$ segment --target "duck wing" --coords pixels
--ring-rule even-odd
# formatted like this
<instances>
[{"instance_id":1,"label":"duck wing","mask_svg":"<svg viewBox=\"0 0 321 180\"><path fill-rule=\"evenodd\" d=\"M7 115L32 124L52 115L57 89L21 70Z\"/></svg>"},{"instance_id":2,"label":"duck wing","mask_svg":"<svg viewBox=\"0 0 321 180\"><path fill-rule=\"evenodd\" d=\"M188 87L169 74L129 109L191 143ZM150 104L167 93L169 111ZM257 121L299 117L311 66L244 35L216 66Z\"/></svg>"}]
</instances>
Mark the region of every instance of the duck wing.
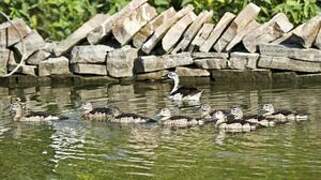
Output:
<instances>
[{"instance_id":1,"label":"duck wing","mask_svg":"<svg viewBox=\"0 0 321 180\"><path fill-rule=\"evenodd\" d=\"M33 117L37 116L42 117L47 117L52 115L46 112L37 112L31 111L27 113L29 114L26 115L26 117Z\"/></svg>"},{"instance_id":2,"label":"duck wing","mask_svg":"<svg viewBox=\"0 0 321 180\"><path fill-rule=\"evenodd\" d=\"M173 92L169 95L174 95L180 93L178 94L182 94L183 98L185 96L198 94L198 93L202 92L202 91L196 88L190 87L180 87L175 91Z\"/></svg>"}]
</instances>

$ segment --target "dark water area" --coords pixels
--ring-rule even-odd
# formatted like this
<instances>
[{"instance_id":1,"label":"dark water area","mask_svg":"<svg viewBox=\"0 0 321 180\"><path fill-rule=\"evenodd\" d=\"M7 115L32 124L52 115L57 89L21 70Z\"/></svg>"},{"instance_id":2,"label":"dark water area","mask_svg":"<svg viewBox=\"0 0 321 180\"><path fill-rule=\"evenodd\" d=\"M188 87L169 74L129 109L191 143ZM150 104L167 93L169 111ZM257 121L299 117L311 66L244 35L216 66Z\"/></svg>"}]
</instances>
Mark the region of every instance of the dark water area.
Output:
<instances>
[{"instance_id":1,"label":"dark water area","mask_svg":"<svg viewBox=\"0 0 321 180\"><path fill-rule=\"evenodd\" d=\"M256 113L260 104L266 103L273 103L277 108L307 111L310 115L310 121L302 123L294 123L272 128L261 129L254 132L243 134L226 134L218 132L211 124L187 129L169 129L155 125L128 125L112 124L104 122L89 122L80 118L79 106L84 102L90 101L97 107L112 104L120 107L123 111L136 113L152 117L160 108L169 107L176 113L196 117L200 114L192 107L180 107L166 98L171 87L168 83L138 83L119 85L120 84L76 88L72 86L17 88L10 89L2 87L0 93L0 179L7 179L321 179L321 85L313 84L302 86L289 83L275 84L264 84L258 85L226 82L221 84L209 83L202 83L196 84L198 88L205 90L201 103L208 103L217 108L228 108L234 105L240 105L247 114ZM33 123L13 122L6 107L14 97L22 97L32 110L40 110L63 115L70 118L67 120L50 123Z\"/></svg>"}]
</instances>

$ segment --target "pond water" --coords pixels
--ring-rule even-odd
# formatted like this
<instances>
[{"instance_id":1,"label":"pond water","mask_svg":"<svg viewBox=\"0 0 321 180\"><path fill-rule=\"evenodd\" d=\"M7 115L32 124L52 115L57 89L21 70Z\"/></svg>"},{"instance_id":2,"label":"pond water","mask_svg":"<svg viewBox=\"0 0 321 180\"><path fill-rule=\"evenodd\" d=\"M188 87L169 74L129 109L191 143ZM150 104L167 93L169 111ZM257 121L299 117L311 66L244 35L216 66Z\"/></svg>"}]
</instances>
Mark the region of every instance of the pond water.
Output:
<instances>
[{"instance_id":1,"label":"pond water","mask_svg":"<svg viewBox=\"0 0 321 180\"><path fill-rule=\"evenodd\" d=\"M202 103L209 103L218 108L227 108L233 105L239 105L248 113L256 113L259 105L263 103L272 103L278 108L307 111L310 115L310 121L298 124L290 124L268 129L261 129L251 133L243 134L226 134L220 133L211 125L186 129L171 130L154 125L123 125L100 122L88 122L80 119L79 108L81 103L91 101L97 106L104 106L108 103L116 105L125 111L151 116L165 106L169 107L179 114L196 116L200 114L192 107L180 107L166 98L171 86L167 83L133 83L135 84L111 85L78 88L72 87L37 87L21 89L0 88L0 179L224 179L320 179L321 172L321 86L313 85L305 87L289 84L261 86L242 84L231 86L212 84L198 84L198 88L205 89ZM41 110L64 115L70 119L50 124L28 123L13 122L9 113L5 108L9 103L11 97L21 97L25 99L33 110Z\"/></svg>"}]
</instances>

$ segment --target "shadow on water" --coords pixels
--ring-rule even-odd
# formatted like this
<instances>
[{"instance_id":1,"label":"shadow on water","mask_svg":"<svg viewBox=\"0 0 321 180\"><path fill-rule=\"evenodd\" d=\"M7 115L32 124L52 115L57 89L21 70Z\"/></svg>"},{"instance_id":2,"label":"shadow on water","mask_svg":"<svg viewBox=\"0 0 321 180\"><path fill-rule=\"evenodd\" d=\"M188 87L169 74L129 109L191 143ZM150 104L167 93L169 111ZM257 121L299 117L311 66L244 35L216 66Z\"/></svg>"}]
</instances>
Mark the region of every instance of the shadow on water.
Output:
<instances>
[{"instance_id":1,"label":"shadow on water","mask_svg":"<svg viewBox=\"0 0 321 180\"><path fill-rule=\"evenodd\" d=\"M168 129L153 125L122 125L103 122L88 122L81 119L79 113L79 106L84 102L90 101L96 106L104 106L109 103L118 106L124 111L137 113L148 116L154 115L160 108L169 107L177 113L196 117L200 114L193 108L183 108L179 109L175 103L169 101L167 97L171 87L168 83L149 83L119 84L83 87L65 86L20 88L0 88L0 179L60 179L100 179L104 178L123 179L175 179L179 177L183 179L209 179L214 177L218 179L254 178L283 179L317 179L321 174L321 142L320 138L321 130L320 112L321 86L311 84L307 87L297 84L280 82L279 84L263 83L209 83L208 79L189 81L190 85L195 85L199 88L206 90L201 102L211 104L217 108L224 109L234 105L241 105L247 114L256 113L260 103L273 103L276 107L294 110L304 110L312 114L309 122L298 124L291 124L269 129L264 129L248 134L225 134L217 132L212 125L187 129ZM9 112L5 109L13 97L21 97L27 102L30 108L68 116L68 120L48 124L12 122Z\"/></svg>"}]
</instances>

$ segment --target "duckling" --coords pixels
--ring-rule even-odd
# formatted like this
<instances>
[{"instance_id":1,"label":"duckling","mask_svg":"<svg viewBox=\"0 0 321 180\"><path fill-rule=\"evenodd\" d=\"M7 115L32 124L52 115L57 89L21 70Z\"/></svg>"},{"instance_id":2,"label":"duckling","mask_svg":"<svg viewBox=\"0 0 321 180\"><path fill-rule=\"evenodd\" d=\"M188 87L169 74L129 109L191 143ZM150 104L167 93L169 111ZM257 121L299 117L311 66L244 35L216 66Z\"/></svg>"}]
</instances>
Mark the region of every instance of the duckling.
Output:
<instances>
[{"instance_id":1,"label":"duckling","mask_svg":"<svg viewBox=\"0 0 321 180\"><path fill-rule=\"evenodd\" d=\"M238 120L242 120L248 122L252 124L251 128L254 129L262 127L273 127L277 124L276 123L273 119L266 118L260 115L254 115L244 116L244 114L241 108L239 107L233 107L231 110L231 114L234 119Z\"/></svg>"},{"instance_id":2,"label":"duckling","mask_svg":"<svg viewBox=\"0 0 321 180\"><path fill-rule=\"evenodd\" d=\"M83 117L88 120L104 121L107 120L107 121L112 119L113 118L117 107L110 106L108 107L98 107L94 108L92 104L93 103L88 102L87 103L82 105L80 109L81 109L81 113L82 117Z\"/></svg>"},{"instance_id":3,"label":"duckling","mask_svg":"<svg viewBox=\"0 0 321 180\"><path fill-rule=\"evenodd\" d=\"M14 114L13 120L15 121L36 122L45 122L59 120L67 119L67 118L62 116L58 116L52 115L46 112L37 112L29 111L24 103L20 102L16 102L12 104L11 105L11 110Z\"/></svg>"},{"instance_id":4,"label":"duckling","mask_svg":"<svg viewBox=\"0 0 321 180\"><path fill-rule=\"evenodd\" d=\"M119 108L114 108L113 115L115 116L109 121L119 123L134 123L138 124L145 123L150 123L157 122L153 119L148 117L143 116L133 113L127 113L121 112Z\"/></svg>"},{"instance_id":5,"label":"duckling","mask_svg":"<svg viewBox=\"0 0 321 180\"><path fill-rule=\"evenodd\" d=\"M204 119L205 123L211 122L215 121L214 120L213 116L215 112L220 111L221 111L225 114L227 115L228 113L228 111L224 110L218 110L214 109L208 104L204 104L200 106L201 114L201 118Z\"/></svg>"},{"instance_id":6,"label":"duckling","mask_svg":"<svg viewBox=\"0 0 321 180\"><path fill-rule=\"evenodd\" d=\"M263 112L263 116L266 117L276 119L281 122L284 123L285 123L289 121L304 121L308 120L308 115L304 113L295 113L288 110L283 110L275 111L274 106L271 104L264 104L262 108Z\"/></svg>"},{"instance_id":7,"label":"duckling","mask_svg":"<svg viewBox=\"0 0 321 180\"><path fill-rule=\"evenodd\" d=\"M213 114L213 117L216 121L215 125L218 129L223 130L226 132L237 133L245 132L249 132L255 130L256 128L255 124L242 120L241 116L242 116L241 112L237 112L237 110L232 108L231 110L231 114L227 115L222 112L223 111L218 111Z\"/></svg>"},{"instance_id":8,"label":"duckling","mask_svg":"<svg viewBox=\"0 0 321 180\"><path fill-rule=\"evenodd\" d=\"M156 119L158 119L162 125L166 126L175 127L179 127L183 128L184 127L188 127L192 126L201 125L205 123L201 120L198 120L194 118L186 116L172 116L172 114L169 108L164 108L159 111L160 112L156 115Z\"/></svg>"},{"instance_id":9,"label":"duckling","mask_svg":"<svg viewBox=\"0 0 321 180\"><path fill-rule=\"evenodd\" d=\"M201 96L203 92L203 90L200 90L196 88L190 87L179 87L179 76L174 72L169 72L166 76L174 81L174 85L173 88L170 93L169 98L173 100L182 101L200 101Z\"/></svg>"}]
</instances>

